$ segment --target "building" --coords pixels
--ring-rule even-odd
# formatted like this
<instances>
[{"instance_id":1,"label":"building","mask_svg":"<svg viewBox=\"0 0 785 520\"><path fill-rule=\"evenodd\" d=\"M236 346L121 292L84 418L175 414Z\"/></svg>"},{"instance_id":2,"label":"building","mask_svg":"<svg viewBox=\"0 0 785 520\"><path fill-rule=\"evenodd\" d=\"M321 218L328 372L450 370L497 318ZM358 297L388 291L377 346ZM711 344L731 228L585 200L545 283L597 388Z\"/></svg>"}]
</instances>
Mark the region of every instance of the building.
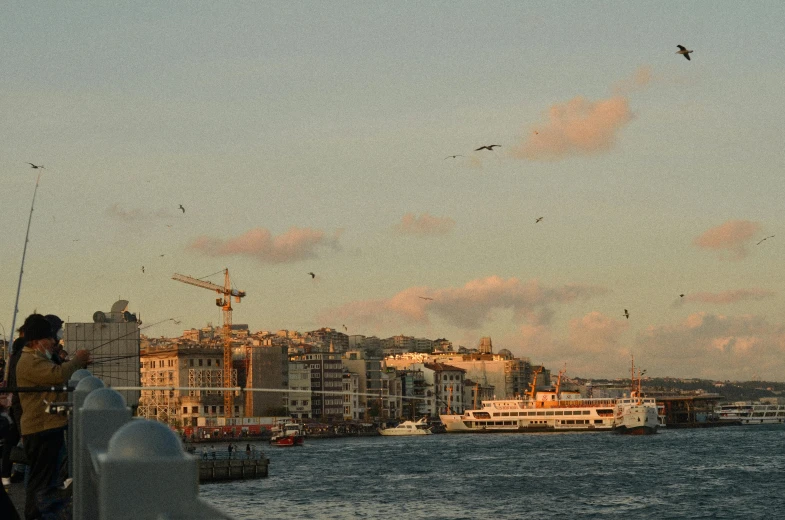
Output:
<instances>
[{"instance_id":1,"label":"building","mask_svg":"<svg viewBox=\"0 0 785 520\"><path fill-rule=\"evenodd\" d=\"M368 351L358 350L356 351L349 351L344 353L341 360L343 365L349 372L358 374L358 378L359 386L358 390L359 396L359 407L362 411L364 420L369 420L380 415L380 406L372 401L375 399L366 394L381 395L382 382L381 384L382 363L382 359L369 354Z\"/></svg>"},{"instance_id":2,"label":"building","mask_svg":"<svg viewBox=\"0 0 785 520\"><path fill-rule=\"evenodd\" d=\"M323 420L341 420L343 416L343 396L342 387L343 369L340 354L327 352L312 352L289 357L291 361L305 362L310 371L311 383L311 417Z\"/></svg>"},{"instance_id":3,"label":"building","mask_svg":"<svg viewBox=\"0 0 785 520\"><path fill-rule=\"evenodd\" d=\"M203 346L191 343L181 344L172 342L157 344L146 341L141 356L141 381L143 387L155 387L148 390L142 390L139 402L138 412L139 416L167 423L176 428L215 423L216 418L224 418L223 381L223 348ZM233 417L240 418L243 414L241 399L235 399ZM237 374L233 370L232 381L236 386ZM183 387L191 387L193 390L179 390Z\"/></svg>"},{"instance_id":4,"label":"building","mask_svg":"<svg viewBox=\"0 0 785 520\"><path fill-rule=\"evenodd\" d=\"M312 410L311 397L312 393L311 378L311 369L309 365L306 361L289 361L288 366L288 384L289 392L283 396L287 407L289 416L296 419L312 418Z\"/></svg>"},{"instance_id":5,"label":"building","mask_svg":"<svg viewBox=\"0 0 785 520\"><path fill-rule=\"evenodd\" d=\"M287 400L286 391L289 387L288 379L289 369L288 346L280 344L268 346L249 347L245 349L246 381L244 385L248 388L269 390L261 392L249 392L251 398L246 400L246 406L251 405L248 416L258 417L263 416L279 416L285 414L287 407Z\"/></svg>"},{"instance_id":6,"label":"building","mask_svg":"<svg viewBox=\"0 0 785 520\"><path fill-rule=\"evenodd\" d=\"M129 302L125 300L117 300L108 313L98 311L94 313L92 322L74 323L64 323L64 347L69 353L82 349L91 351L93 363L90 367L91 373L102 380L108 387L141 387L140 372L140 323L135 315L128 312L127 307ZM140 390L120 390L128 406L135 410L139 404Z\"/></svg>"},{"instance_id":7,"label":"building","mask_svg":"<svg viewBox=\"0 0 785 520\"><path fill-rule=\"evenodd\" d=\"M342 379L344 403L344 420L349 420L358 421L363 419L364 409L360 406L359 395L359 391L360 385L359 381L360 377L359 374L353 373L344 368Z\"/></svg>"}]
</instances>

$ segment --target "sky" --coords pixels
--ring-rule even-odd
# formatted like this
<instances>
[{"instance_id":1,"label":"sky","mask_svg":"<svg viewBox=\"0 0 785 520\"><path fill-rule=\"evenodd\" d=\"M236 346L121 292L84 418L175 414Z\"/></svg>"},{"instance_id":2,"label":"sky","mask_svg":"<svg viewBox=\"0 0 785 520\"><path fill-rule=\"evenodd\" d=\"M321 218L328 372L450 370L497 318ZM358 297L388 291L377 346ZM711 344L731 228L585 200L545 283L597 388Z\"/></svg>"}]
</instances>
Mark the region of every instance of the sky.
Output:
<instances>
[{"instance_id":1,"label":"sky","mask_svg":"<svg viewBox=\"0 0 785 520\"><path fill-rule=\"evenodd\" d=\"M332 328L350 334L447 338L457 346L476 347L481 337L491 336L494 346L577 377L615 378L628 376L631 357L649 376L785 381L785 217L781 200L785 189L785 67L783 63L785 4L778 2L308 2L141 2L109 7L102 3L12 2L0 20L0 177L0 326L10 335L30 209L39 172L16 321L36 311L80 323L125 298L148 336L178 337L184 329L223 322L215 293L170 279L175 272L223 285L223 268L246 297L234 306L233 321L260 330ZM692 51L689 61L675 52L679 44Z\"/></svg>"}]
</instances>

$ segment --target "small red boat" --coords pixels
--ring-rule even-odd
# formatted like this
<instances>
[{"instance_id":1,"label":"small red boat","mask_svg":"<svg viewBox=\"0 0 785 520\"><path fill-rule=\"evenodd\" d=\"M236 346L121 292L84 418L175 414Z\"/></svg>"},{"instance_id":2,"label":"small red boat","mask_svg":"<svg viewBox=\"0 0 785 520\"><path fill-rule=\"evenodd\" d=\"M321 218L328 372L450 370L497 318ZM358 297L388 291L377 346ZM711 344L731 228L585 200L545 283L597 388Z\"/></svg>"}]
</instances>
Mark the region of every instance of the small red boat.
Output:
<instances>
[{"instance_id":1,"label":"small red boat","mask_svg":"<svg viewBox=\"0 0 785 520\"><path fill-rule=\"evenodd\" d=\"M278 429L270 440L270 444L273 446L285 447L296 446L302 446L304 443L304 433L300 424L294 423L285 423L282 428Z\"/></svg>"}]
</instances>

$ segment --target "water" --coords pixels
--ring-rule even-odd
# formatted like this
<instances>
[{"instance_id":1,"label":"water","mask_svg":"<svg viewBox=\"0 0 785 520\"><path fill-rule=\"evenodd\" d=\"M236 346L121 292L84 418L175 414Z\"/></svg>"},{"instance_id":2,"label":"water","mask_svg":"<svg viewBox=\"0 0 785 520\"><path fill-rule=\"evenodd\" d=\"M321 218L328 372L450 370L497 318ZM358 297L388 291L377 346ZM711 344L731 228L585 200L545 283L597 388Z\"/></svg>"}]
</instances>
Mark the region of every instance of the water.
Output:
<instances>
[{"instance_id":1,"label":"water","mask_svg":"<svg viewBox=\"0 0 785 520\"><path fill-rule=\"evenodd\" d=\"M268 479L201 485L201 498L239 519L347 518L394 519L606 518L667 519L696 518L729 519L764 519L785 517L785 426L774 426L671 430L652 436L619 436L606 433L526 434L448 434L414 437L378 437L308 440L303 448L264 448L270 462Z\"/></svg>"}]
</instances>

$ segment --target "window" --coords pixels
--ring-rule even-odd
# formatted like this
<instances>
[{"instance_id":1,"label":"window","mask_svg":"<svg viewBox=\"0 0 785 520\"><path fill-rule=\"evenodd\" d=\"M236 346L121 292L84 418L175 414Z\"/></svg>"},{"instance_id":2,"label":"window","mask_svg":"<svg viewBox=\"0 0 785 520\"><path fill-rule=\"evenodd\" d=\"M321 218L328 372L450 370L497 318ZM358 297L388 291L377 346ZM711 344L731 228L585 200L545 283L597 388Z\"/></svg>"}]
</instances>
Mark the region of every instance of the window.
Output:
<instances>
[{"instance_id":1,"label":"window","mask_svg":"<svg viewBox=\"0 0 785 520\"><path fill-rule=\"evenodd\" d=\"M212 362L211 358L210 360L209 358L207 361L207 366L211 366Z\"/></svg>"},{"instance_id":2,"label":"window","mask_svg":"<svg viewBox=\"0 0 785 520\"><path fill-rule=\"evenodd\" d=\"M209 412L208 407L209 409L209 407L205 405L204 408L204 414L208 414Z\"/></svg>"},{"instance_id":3,"label":"window","mask_svg":"<svg viewBox=\"0 0 785 520\"><path fill-rule=\"evenodd\" d=\"M198 406L192 406L192 413L198 413Z\"/></svg>"},{"instance_id":4,"label":"window","mask_svg":"<svg viewBox=\"0 0 785 520\"><path fill-rule=\"evenodd\" d=\"M189 359L189 366L192 367L194 366L194 361L193 359Z\"/></svg>"},{"instance_id":5,"label":"window","mask_svg":"<svg viewBox=\"0 0 785 520\"><path fill-rule=\"evenodd\" d=\"M220 365L220 360L216 360L216 367L219 367Z\"/></svg>"},{"instance_id":6,"label":"window","mask_svg":"<svg viewBox=\"0 0 785 520\"><path fill-rule=\"evenodd\" d=\"M188 412L188 407L186 406L187 407L183 407L183 414L187 414Z\"/></svg>"},{"instance_id":7,"label":"window","mask_svg":"<svg viewBox=\"0 0 785 520\"><path fill-rule=\"evenodd\" d=\"M216 413L216 406L212 406L211 409L211 411L213 414Z\"/></svg>"},{"instance_id":8,"label":"window","mask_svg":"<svg viewBox=\"0 0 785 520\"><path fill-rule=\"evenodd\" d=\"M203 361L204 360L200 359L198 361L198 366L201 366L199 367L203 366Z\"/></svg>"}]
</instances>

